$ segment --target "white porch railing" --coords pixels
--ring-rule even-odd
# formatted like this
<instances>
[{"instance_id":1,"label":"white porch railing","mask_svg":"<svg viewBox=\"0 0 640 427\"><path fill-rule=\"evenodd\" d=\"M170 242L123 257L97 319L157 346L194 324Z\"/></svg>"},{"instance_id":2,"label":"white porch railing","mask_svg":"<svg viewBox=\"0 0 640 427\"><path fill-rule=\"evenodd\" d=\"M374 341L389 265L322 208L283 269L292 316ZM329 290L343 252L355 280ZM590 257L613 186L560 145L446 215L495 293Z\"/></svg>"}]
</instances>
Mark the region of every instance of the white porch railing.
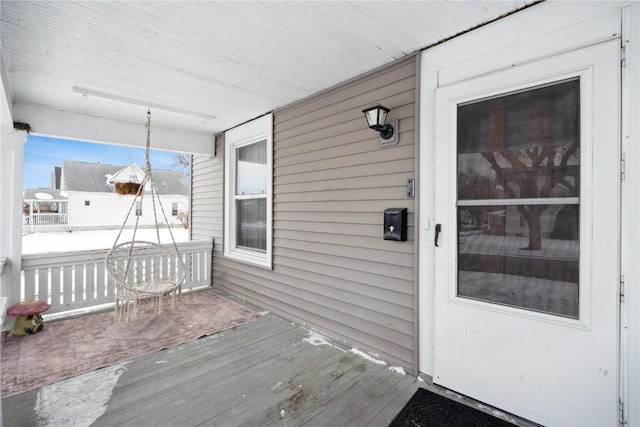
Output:
<instances>
[{"instance_id":1,"label":"white porch railing","mask_svg":"<svg viewBox=\"0 0 640 427\"><path fill-rule=\"evenodd\" d=\"M68 222L66 213L37 213L31 215L32 221L33 219L32 225L35 226L58 225L66 225Z\"/></svg>"},{"instance_id":2,"label":"white porch railing","mask_svg":"<svg viewBox=\"0 0 640 427\"><path fill-rule=\"evenodd\" d=\"M37 299L48 302L51 306L46 314L60 313L114 302L114 280L107 275L104 260L108 250L94 250L44 254L24 255L22 259L22 277L19 294L21 301ZM176 243L187 268L187 278L183 286L183 290L211 285L211 265L213 244L211 240L200 240Z\"/></svg>"},{"instance_id":3,"label":"white porch railing","mask_svg":"<svg viewBox=\"0 0 640 427\"><path fill-rule=\"evenodd\" d=\"M68 226L68 200L60 199L45 200L41 199L29 199L23 201L23 234L28 233L32 233L36 231L55 230L62 230L61 226Z\"/></svg>"}]
</instances>

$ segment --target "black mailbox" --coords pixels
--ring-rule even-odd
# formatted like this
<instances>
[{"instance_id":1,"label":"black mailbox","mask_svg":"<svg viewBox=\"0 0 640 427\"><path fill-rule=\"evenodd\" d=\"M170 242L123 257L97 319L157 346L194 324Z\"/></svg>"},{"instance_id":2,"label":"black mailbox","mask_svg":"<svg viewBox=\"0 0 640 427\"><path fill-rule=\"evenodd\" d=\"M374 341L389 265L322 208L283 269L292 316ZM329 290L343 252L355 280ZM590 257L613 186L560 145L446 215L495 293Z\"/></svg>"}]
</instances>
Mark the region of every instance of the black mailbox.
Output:
<instances>
[{"instance_id":1,"label":"black mailbox","mask_svg":"<svg viewBox=\"0 0 640 427\"><path fill-rule=\"evenodd\" d=\"M407 240L407 208L389 208L384 211L384 230L383 234L384 240L405 241Z\"/></svg>"}]
</instances>

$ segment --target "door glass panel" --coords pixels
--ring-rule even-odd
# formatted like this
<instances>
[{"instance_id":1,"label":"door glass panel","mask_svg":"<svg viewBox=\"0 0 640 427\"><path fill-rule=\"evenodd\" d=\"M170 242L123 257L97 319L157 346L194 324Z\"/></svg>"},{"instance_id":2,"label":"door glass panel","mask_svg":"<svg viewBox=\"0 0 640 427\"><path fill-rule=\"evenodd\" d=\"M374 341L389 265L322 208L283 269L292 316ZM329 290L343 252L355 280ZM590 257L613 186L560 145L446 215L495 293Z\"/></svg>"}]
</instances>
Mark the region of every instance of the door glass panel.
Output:
<instances>
[{"instance_id":1,"label":"door glass panel","mask_svg":"<svg viewBox=\"0 0 640 427\"><path fill-rule=\"evenodd\" d=\"M483 199L558 197L578 197L579 190L579 79L459 105L457 113L458 200Z\"/></svg>"},{"instance_id":2,"label":"door glass panel","mask_svg":"<svg viewBox=\"0 0 640 427\"><path fill-rule=\"evenodd\" d=\"M579 233L578 205L574 204L529 206L519 205L458 207L459 248L458 267L458 296L471 298L576 318L578 317ZM525 217L535 215L535 225L531 226ZM530 250L531 245L540 249Z\"/></svg>"},{"instance_id":3,"label":"door glass panel","mask_svg":"<svg viewBox=\"0 0 640 427\"><path fill-rule=\"evenodd\" d=\"M458 224L458 296L575 318L579 315L579 205L580 155L579 78L459 105L457 113L457 166Z\"/></svg>"}]
</instances>

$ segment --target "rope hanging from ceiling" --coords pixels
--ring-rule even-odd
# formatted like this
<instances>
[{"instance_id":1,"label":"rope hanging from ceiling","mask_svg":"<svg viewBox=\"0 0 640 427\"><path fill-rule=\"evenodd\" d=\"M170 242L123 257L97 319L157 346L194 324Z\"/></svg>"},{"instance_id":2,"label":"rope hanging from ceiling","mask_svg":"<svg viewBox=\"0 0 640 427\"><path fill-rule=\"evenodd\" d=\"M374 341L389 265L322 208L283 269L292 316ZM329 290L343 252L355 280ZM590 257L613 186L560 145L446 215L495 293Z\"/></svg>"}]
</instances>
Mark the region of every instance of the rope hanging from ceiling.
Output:
<instances>
[{"instance_id":1,"label":"rope hanging from ceiling","mask_svg":"<svg viewBox=\"0 0 640 427\"><path fill-rule=\"evenodd\" d=\"M186 269L184 261L180 254L156 186L154 182L150 160L150 138L151 114L148 110L146 128L147 133L146 148L146 162L144 176L141 182L130 182L125 191L121 183L116 183L116 191L121 194L134 194L134 198L113 245L107 254L105 260L107 271L115 282L115 319L127 321L137 315L143 305L148 305L159 315L162 311L163 300L169 299L173 308L186 277ZM151 198L156 241L135 240L142 215L136 215L132 236L130 240L121 239L130 217L136 206L144 206L145 195ZM160 227L164 225L167 228L171 239L171 244L161 244ZM161 224L158 217L159 212L165 221ZM121 184L121 191L118 191L118 184Z\"/></svg>"}]
</instances>

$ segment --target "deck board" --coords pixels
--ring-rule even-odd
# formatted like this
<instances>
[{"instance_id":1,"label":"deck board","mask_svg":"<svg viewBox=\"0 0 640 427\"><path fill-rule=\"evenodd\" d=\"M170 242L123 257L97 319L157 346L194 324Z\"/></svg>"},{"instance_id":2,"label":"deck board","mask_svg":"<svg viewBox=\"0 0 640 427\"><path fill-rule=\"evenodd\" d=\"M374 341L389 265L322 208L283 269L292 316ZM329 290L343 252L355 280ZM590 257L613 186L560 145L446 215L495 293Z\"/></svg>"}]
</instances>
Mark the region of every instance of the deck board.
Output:
<instances>
[{"instance_id":1,"label":"deck board","mask_svg":"<svg viewBox=\"0 0 640 427\"><path fill-rule=\"evenodd\" d=\"M279 352L277 348L271 348L266 344L274 337L285 339L292 337L295 332L295 327L286 322L279 322L272 326L272 330L262 331L261 336L256 336L255 331L242 327L241 332L249 330L249 334L242 333L232 339L225 339L224 333L205 338L143 358L139 358L126 367L136 375L123 375L116 387L103 418L116 425L138 419L138 414L142 422L149 411L153 413L161 420L165 420L161 413L169 411L172 416L176 411L172 408L179 399L187 403L200 401L194 400L189 396L196 393L206 393L234 381L235 375L260 363L268 364L267 356ZM133 415L122 409L133 402L142 407ZM175 394L177 388L181 393Z\"/></svg>"},{"instance_id":2,"label":"deck board","mask_svg":"<svg viewBox=\"0 0 640 427\"><path fill-rule=\"evenodd\" d=\"M93 421L92 426L235 426L280 425L284 426L319 425L387 425L419 386L416 378L391 371L388 366L371 362L334 343L330 345L312 345L304 339L310 333L307 329L267 313L262 318L236 328L125 362L102 414ZM43 425L45 421L38 412L39 390L29 392L3 399L4 425L17 427Z\"/></svg>"}]
</instances>

